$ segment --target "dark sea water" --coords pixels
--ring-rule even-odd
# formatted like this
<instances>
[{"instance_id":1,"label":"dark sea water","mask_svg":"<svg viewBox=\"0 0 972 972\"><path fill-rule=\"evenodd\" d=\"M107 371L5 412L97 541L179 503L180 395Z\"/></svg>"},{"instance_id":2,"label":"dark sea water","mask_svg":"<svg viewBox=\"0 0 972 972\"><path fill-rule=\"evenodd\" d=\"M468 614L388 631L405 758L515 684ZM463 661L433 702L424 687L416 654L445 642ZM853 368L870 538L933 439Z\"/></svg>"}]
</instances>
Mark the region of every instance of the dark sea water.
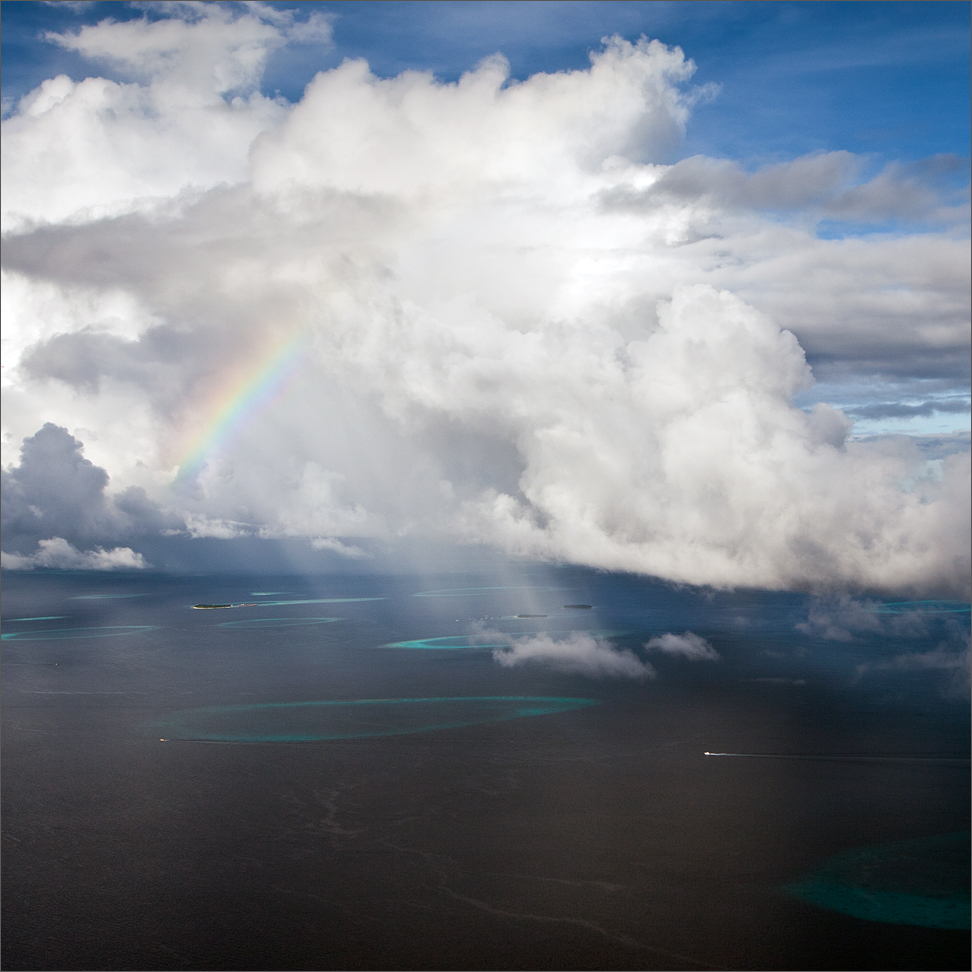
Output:
<instances>
[{"instance_id":1,"label":"dark sea water","mask_svg":"<svg viewBox=\"0 0 972 972\"><path fill-rule=\"evenodd\" d=\"M417 578L3 574L3 968L26 969L965 969L969 958L969 704L958 659L970 624L967 604L866 604L850 625L820 619L829 608L797 594L712 594L578 569ZM504 668L491 654L520 633L590 631L651 658L655 680L596 679L533 665ZM640 650L651 637L689 629L710 641L723 659L700 663ZM248 606L194 611L200 602Z\"/></svg>"}]
</instances>

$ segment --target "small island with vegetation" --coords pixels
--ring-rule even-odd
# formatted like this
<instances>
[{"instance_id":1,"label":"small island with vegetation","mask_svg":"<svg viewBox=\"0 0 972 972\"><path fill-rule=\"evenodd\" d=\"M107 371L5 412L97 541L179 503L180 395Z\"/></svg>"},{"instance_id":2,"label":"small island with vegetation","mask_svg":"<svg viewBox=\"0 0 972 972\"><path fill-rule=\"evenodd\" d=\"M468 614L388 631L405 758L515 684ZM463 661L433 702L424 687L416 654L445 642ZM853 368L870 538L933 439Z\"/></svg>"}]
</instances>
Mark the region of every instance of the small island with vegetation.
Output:
<instances>
[{"instance_id":1,"label":"small island with vegetation","mask_svg":"<svg viewBox=\"0 0 972 972\"><path fill-rule=\"evenodd\" d=\"M199 603L192 605L193 609L225 609L260 606L257 602L245 602L236 604L228 603Z\"/></svg>"}]
</instances>

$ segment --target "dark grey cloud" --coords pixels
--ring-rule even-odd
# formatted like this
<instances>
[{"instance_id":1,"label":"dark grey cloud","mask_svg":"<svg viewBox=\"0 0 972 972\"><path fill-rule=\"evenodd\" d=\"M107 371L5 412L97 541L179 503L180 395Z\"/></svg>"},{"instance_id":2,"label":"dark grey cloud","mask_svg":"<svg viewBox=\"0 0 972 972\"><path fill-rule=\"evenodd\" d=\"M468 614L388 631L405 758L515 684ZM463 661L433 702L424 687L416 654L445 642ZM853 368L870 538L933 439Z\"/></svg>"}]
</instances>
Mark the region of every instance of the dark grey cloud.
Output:
<instances>
[{"instance_id":1,"label":"dark grey cloud","mask_svg":"<svg viewBox=\"0 0 972 972\"><path fill-rule=\"evenodd\" d=\"M735 161L697 156L682 160L667 169L652 185L639 191L626 186L602 192L601 199L605 207L649 211L666 205L699 202L725 212L761 211L814 213L820 218L882 223L891 220L912 220L951 221L964 215L968 194L967 180L958 192L950 183L968 170L968 161L953 155L939 155L910 164L893 163L868 181L856 182L866 160L845 150L806 156L787 162L768 166L751 173Z\"/></svg>"},{"instance_id":2,"label":"dark grey cloud","mask_svg":"<svg viewBox=\"0 0 972 972\"><path fill-rule=\"evenodd\" d=\"M914 405L897 402L879 403L843 408L845 414L856 417L869 419L926 417L936 413L955 414L964 414L970 411L970 401L961 399L950 399L946 400L930 400Z\"/></svg>"},{"instance_id":3,"label":"dark grey cloud","mask_svg":"<svg viewBox=\"0 0 972 972\"><path fill-rule=\"evenodd\" d=\"M82 455L83 444L63 428L48 423L34 435L24 439L20 465L2 471L2 517L3 551L29 556L40 542L58 538L82 550L136 536L183 528L180 519L167 514L138 487L130 487L113 497L106 494L109 478L107 472Z\"/></svg>"},{"instance_id":4,"label":"dark grey cloud","mask_svg":"<svg viewBox=\"0 0 972 972\"><path fill-rule=\"evenodd\" d=\"M208 374L209 362L234 345L234 335L223 325L202 329L198 334L177 325L161 325L150 328L133 340L89 328L76 332L60 333L37 342L26 350L21 360L20 369L32 381L57 380L81 393L95 395L100 392L105 381L122 382L138 390L139 395L162 415L174 415L183 408L193 387Z\"/></svg>"},{"instance_id":5,"label":"dark grey cloud","mask_svg":"<svg viewBox=\"0 0 972 972\"><path fill-rule=\"evenodd\" d=\"M969 383L970 369L967 340L952 340L945 347L934 349L923 346L917 336L899 333L889 336L883 348L879 348L879 338L875 332L871 337L850 334L842 344L839 337L822 338L808 329L806 338L800 334L808 362L819 380L833 382L879 379L900 383L910 380L929 382L938 379L948 382L950 391Z\"/></svg>"},{"instance_id":6,"label":"dark grey cloud","mask_svg":"<svg viewBox=\"0 0 972 972\"><path fill-rule=\"evenodd\" d=\"M839 220L862 221L912 220L947 221L965 218L968 211L968 160L949 154L941 154L909 164L892 163L874 178L865 183L845 188L823 202L822 211L825 216ZM948 182L955 177L961 177L963 184L958 191Z\"/></svg>"},{"instance_id":7,"label":"dark grey cloud","mask_svg":"<svg viewBox=\"0 0 972 972\"><path fill-rule=\"evenodd\" d=\"M967 431L944 435L926 435L914 436L912 440L926 460L942 459L957 453L968 452L972 446L972 435Z\"/></svg>"},{"instance_id":8,"label":"dark grey cloud","mask_svg":"<svg viewBox=\"0 0 972 972\"><path fill-rule=\"evenodd\" d=\"M750 175L734 161L695 156L680 161L663 172L658 180L643 190L621 187L604 192L601 198L607 206L649 210L668 203L704 200L721 208L752 209L801 209L810 205L823 203L848 182L860 165L853 153L841 151L812 156L768 167Z\"/></svg>"}]
</instances>

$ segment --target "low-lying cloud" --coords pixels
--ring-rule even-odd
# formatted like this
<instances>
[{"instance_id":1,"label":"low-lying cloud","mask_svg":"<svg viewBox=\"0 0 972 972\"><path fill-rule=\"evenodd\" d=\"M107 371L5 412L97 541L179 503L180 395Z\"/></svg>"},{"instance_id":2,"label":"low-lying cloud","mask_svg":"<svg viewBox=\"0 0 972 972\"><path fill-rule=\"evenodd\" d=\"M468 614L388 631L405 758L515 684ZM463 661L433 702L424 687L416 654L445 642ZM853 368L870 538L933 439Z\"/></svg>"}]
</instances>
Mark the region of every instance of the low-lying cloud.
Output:
<instances>
[{"instance_id":1,"label":"low-lying cloud","mask_svg":"<svg viewBox=\"0 0 972 972\"><path fill-rule=\"evenodd\" d=\"M572 632L566 635L543 634L514 638L508 647L493 649L493 659L506 668L526 664L540 665L571 674L578 674L596 678L617 678L652 679L658 676L650 662L637 656L632 650L615 646L605 637L585 632ZM691 661L717 661L722 658L708 641L690 631L681 634L667 633L651 639L642 647L648 652L654 651Z\"/></svg>"},{"instance_id":2,"label":"low-lying cloud","mask_svg":"<svg viewBox=\"0 0 972 972\"><path fill-rule=\"evenodd\" d=\"M26 556L4 552L0 553L0 563L4 569L21 570L32 570L38 568L89 570L101 571L143 569L149 566L141 555L128 547L117 547L106 550L96 546L93 550L79 551L60 536L39 541L37 552Z\"/></svg>"},{"instance_id":3,"label":"low-lying cloud","mask_svg":"<svg viewBox=\"0 0 972 972\"><path fill-rule=\"evenodd\" d=\"M527 664L541 665L568 674L577 674L595 678L631 678L640 680L657 677L652 664L638 658L630 649L618 649L603 638L583 632L574 632L564 637L542 634L515 639L508 648L493 649L493 658L501 665L509 668Z\"/></svg>"},{"instance_id":4,"label":"low-lying cloud","mask_svg":"<svg viewBox=\"0 0 972 972\"><path fill-rule=\"evenodd\" d=\"M842 409L846 414L868 419L891 418L911 418L928 416L936 413L949 414L964 414L970 412L970 401L961 399L948 399L946 400L929 400L919 404L899 403L878 403Z\"/></svg>"},{"instance_id":5,"label":"low-lying cloud","mask_svg":"<svg viewBox=\"0 0 972 972\"><path fill-rule=\"evenodd\" d=\"M850 642L860 638L886 635L898 638L920 638L928 635L930 621L935 621L937 614L925 612L921 603L896 605L889 609L880 602L870 599L859 599L845 594L835 598L816 599L811 602L806 620L798 622L794 627L804 634L822 638L826 640Z\"/></svg>"},{"instance_id":6,"label":"low-lying cloud","mask_svg":"<svg viewBox=\"0 0 972 972\"><path fill-rule=\"evenodd\" d=\"M644 647L649 651L659 651L667 655L681 657L691 661L717 661L721 659L720 655L707 640L689 630L681 634L667 633L651 639Z\"/></svg>"}]
</instances>

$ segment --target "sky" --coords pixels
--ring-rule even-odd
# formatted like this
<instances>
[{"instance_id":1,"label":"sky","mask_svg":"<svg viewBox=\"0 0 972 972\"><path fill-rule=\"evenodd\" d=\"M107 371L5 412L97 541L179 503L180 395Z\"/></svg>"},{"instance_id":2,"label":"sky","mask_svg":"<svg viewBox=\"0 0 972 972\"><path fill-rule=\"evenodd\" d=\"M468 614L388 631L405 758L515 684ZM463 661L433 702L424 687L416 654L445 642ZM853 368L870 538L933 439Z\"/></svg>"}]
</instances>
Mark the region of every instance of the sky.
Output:
<instances>
[{"instance_id":1,"label":"sky","mask_svg":"<svg viewBox=\"0 0 972 972\"><path fill-rule=\"evenodd\" d=\"M498 556L585 565L719 587L969 592L969 4L959 3L8 3L3 4L3 564L6 569L230 566L278 558L306 569L379 569L394 562Z\"/></svg>"}]
</instances>

